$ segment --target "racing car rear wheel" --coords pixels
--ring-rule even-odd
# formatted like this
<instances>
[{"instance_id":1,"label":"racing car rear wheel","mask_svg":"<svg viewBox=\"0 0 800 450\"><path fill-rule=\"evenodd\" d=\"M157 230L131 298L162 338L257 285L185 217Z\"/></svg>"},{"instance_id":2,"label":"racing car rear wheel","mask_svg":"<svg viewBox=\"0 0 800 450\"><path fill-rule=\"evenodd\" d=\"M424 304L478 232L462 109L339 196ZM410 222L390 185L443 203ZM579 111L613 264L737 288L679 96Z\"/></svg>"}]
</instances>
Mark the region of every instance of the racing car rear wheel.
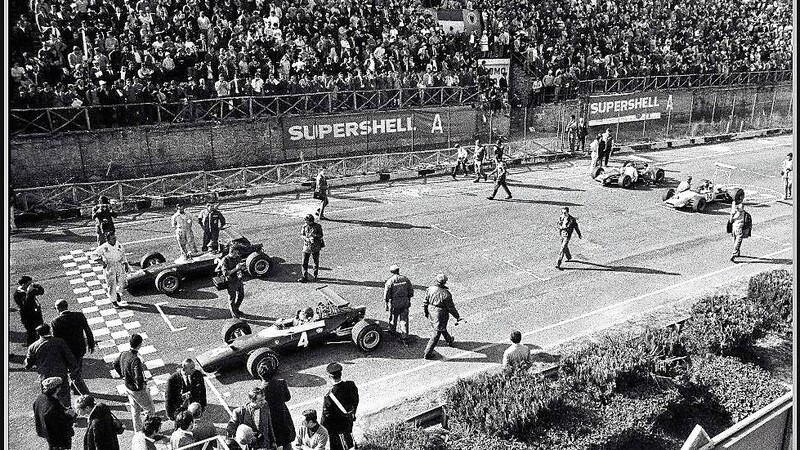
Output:
<instances>
[{"instance_id":1,"label":"racing car rear wheel","mask_svg":"<svg viewBox=\"0 0 800 450\"><path fill-rule=\"evenodd\" d=\"M691 207L694 212L704 212L706 205L706 199L701 197L696 199L692 201Z\"/></svg>"},{"instance_id":2,"label":"racing car rear wheel","mask_svg":"<svg viewBox=\"0 0 800 450\"><path fill-rule=\"evenodd\" d=\"M144 269L153 265L158 264L164 263L166 260L162 254L158 252L150 252L143 256L140 262L140 268Z\"/></svg>"},{"instance_id":3,"label":"racing car rear wheel","mask_svg":"<svg viewBox=\"0 0 800 450\"><path fill-rule=\"evenodd\" d=\"M628 188L631 186L632 180L630 176L625 174L621 174L618 180L619 187Z\"/></svg>"},{"instance_id":4,"label":"racing car rear wheel","mask_svg":"<svg viewBox=\"0 0 800 450\"><path fill-rule=\"evenodd\" d=\"M670 187L662 196L662 201L666 201L674 196L675 192L675 190L671 188Z\"/></svg>"},{"instance_id":5,"label":"racing car rear wheel","mask_svg":"<svg viewBox=\"0 0 800 450\"><path fill-rule=\"evenodd\" d=\"M255 378L258 379L268 378L276 372L280 364L279 356L270 348L261 348L251 353L248 358L246 364L248 372Z\"/></svg>"},{"instance_id":6,"label":"racing car rear wheel","mask_svg":"<svg viewBox=\"0 0 800 450\"><path fill-rule=\"evenodd\" d=\"M655 170L655 174L654 181L658 183L663 181L665 177L665 173L663 169L657 169Z\"/></svg>"},{"instance_id":7,"label":"racing car rear wheel","mask_svg":"<svg viewBox=\"0 0 800 450\"><path fill-rule=\"evenodd\" d=\"M383 339L383 332L381 328L378 324L372 323L362 320L355 325L352 330L352 338L354 343L363 351L368 352L374 350L379 347Z\"/></svg>"},{"instance_id":8,"label":"racing car rear wheel","mask_svg":"<svg viewBox=\"0 0 800 450\"><path fill-rule=\"evenodd\" d=\"M272 265L269 257L265 254L257 252L249 255L246 260L246 267L249 274L253 277L265 277L270 270Z\"/></svg>"},{"instance_id":9,"label":"racing car rear wheel","mask_svg":"<svg viewBox=\"0 0 800 450\"><path fill-rule=\"evenodd\" d=\"M591 175L592 179L597 179L595 178L605 172L603 168L598 166L599 167L594 167L591 171Z\"/></svg>"},{"instance_id":10,"label":"racing car rear wheel","mask_svg":"<svg viewBox=\"0 0 800 450\"><path fill-rule=\"evenodd\" d=\"M237 338L244 335L248 335L252 333L252 329L248 323L240 320L229 320L223 330L222 336L223 340L226 344L230 344L232 342Z\"/></svg>"},{"instance_id":11,"label":"racing car rear wheel","mask_svg":"<svg viewBox=\"0 0 800 450\"><path fill-rule=\"evenodd\" d=\"M155 283L156 287L158 291L164 293L169 294L173 293L177 291L180 285L180 279L176 271L165 271L160 273L156 276Z\"/></svg>"},{"instance_id":12,"label":"racing car rear wheel","mask_svg":"<svg viewBox=\"0 0 800 450\"><path fill-rule=\"evenodd\" d=\"M743 203L745 194L743 189L738 188L734 188L727 191L729 196L735 204L739 204Z\"/></svg>"}]
</instances>

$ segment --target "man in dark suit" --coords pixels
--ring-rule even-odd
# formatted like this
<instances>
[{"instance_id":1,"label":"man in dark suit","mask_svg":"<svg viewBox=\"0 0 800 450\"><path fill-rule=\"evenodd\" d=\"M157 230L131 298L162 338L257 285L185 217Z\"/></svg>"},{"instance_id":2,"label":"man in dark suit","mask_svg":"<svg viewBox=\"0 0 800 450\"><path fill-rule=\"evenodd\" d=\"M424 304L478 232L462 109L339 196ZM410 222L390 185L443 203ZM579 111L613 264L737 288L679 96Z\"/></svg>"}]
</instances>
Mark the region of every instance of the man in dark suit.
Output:
<instances>
[{"instance_id":1,"label":"man in dark suit","mask_svg":"<svg viewBox=\"0 0 800 450\"><path fill-rule=\"evenodd\" d=\"M236 442L241 447L246 444L248 449L260 450L265 449L273 449L277 448L269 408L265 398L263 390L259 387L255 387L248 393L249 403L235 409L227 426L227 436L230 442Z\"/></svg>"},{"instance_id":2,"label":"man in dark suit","mask_svg":"<svg viewBox=\"0 0 800 450\"><path fill-rule=\"evenodd\" d=\"M52 336L50 326L44 323L35 329L39 339L29 346L24 366L28 369L36 368L41 381L55 376L62 380L62 385L58 388L56 395L65 407L71 407L71 401L69 388L66 382L68 374L76 368L76 362L72 353L63 340Z\"/></svg>"},{"instance_id":3,"label":"man in dark suit","mask_svg":"<svg viewBox=\"0 0 800 450\"><path fill-rule=\"evenodd\" d=\"M352 433L353 425L356 419L356 412L359 402L358 389L353 381L342 381L342 366L337 363L330 363L326 369L333 384L330 391L324 398L320 424L328 430L330 439L330 450L351 450L354 446L354 441Z\"/></svg>"},{"instance_id":4,"label":"man in dark suit","mask_svg":"<svg viewBox=\"0 0 800 450\"><path fill-rule=\"evenodd\" d=\"M91 354L95 348L95 341L92 331L84 314L80 312L68 311L68 304L66 300L60 299L55 302L55 307L59 314L51 323L53 336L63 339L71 351L76 360L76 368L72 375L72 385L73 393L85 395L90 393L89 389L82 377L82 360L88 350Z\"/></svg>"},{"instance_id":5,"label":"man in dark suit","mask_svg":"<svg viewBox=\"0 0 800 450\"><path fill-rule=\"evenodd\" d=\"M50 450L69 450L72 446L72 438L74 434L73 426L75 415L70 413L65 406L61 404L55 394L63 383L62 379L58 377L51 377L42 381L42 393L38 396L33 405L36 429L37 435L47 440Z\"/></svg>"},{"instance_id":6,"label":"man in dark suit","mask_svg":"<svg viewBox=\"0 0 800 450\"><path fill-rule=\"evenodd\" d=\"M260 366L258 375L263 381L261 387L264 392L265 399L269 407L277 446L281 447L284 449L289 449L296 436L295 430L291 414L286 404L291 398L286 380L275 377L275 368L270 367L266 370L261 370L264 365Z\"/></svg>"},{"instance_id":7,"label":"man in dark suit","mask_svg":"<svg viewBox=\"0 0 800 450\"><path fill-rule=\"evenodd\" d=\"M173 421L178 413L188 409L189 404L196 402L205 408L207 404L206 389L204 382L202 373L196 370L194 361L188 357L182 363L181 368L170 376L167 382L165 396L165 407L168 417Z\"/></svg>"}]
</instances>

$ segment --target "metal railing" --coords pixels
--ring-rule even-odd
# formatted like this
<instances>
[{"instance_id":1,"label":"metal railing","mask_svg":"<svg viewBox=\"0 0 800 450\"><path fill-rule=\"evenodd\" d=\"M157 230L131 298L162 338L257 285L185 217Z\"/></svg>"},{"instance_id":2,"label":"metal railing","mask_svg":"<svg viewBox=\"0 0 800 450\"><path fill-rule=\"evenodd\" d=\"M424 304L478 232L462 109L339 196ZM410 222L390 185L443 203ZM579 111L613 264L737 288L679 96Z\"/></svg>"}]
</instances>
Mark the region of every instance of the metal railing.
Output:
<instances>
[{"instance_id":1,"label":"metal railing","mask_svg":"<svg viewBox=\"0 0 800 450\"><path fill-rule=\"evenodd\" d=\"M479 101L479 88L474 86L387 89L383 90L326 92L273 96L223 97L200 100L188 100L171 103L144 103L77 107L60 107L36 109L10 109L9 114L9 128L12 136L35 134L88 131L133 126L212 122L280 116L286 114L319 114L371 110L387 110L472 104Z\"/></svg>"},{"instance_id":2,"label":"metal railing","mask_svg":"<svg viewBox=\"0 0 800 450\"><path fill-rule=\"evenodd\" d=\"M726 87L756 85L760 86L792 82L793 70L781 70L779 71L742 72L657 76L620 78L612 79L586 80L579 83L577 94L582 96L609 93L619 93L652 90L685 89L707 87Z\"/></svg>"}]
</instances>

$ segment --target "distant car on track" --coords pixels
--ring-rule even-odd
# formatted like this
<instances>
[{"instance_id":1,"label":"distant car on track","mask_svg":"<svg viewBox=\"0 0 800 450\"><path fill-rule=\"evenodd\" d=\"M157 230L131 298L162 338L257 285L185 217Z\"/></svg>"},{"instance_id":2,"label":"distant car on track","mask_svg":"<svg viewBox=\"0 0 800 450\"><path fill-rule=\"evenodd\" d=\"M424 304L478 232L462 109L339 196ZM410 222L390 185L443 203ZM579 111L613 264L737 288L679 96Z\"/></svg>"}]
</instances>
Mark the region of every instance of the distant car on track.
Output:
<instances>
[{"instance_id":1,"label":"distant car on track","mask_svg":"<svg viewBox=\"0 0 800 450\"><path fill-rule=\"evenodd\" d=\"M370 352L379 347L388 328L385 323L372 319L365 319L366 306L351 307L348 302L328 287L317 288L326 297L316 308L314 316L309 322L294 324L291 319L280 321L255 333L247 322L231 319L223 329L222 337L225 344L199 355L196 359L202 371L209 373L244 364L248 372L255 378L259 377L259 367L271 371L277 370L280 363L278 353L289 353L305 348L330 342L351 340L361 351Z\"/></svg>"},{"instance_id":2,"label":"distant car on track","mask_svg":"<svg viewBox=\"0 0 800 450\"><path fill-rule=\"evenodd\" d=\"M187 260L180 258L173 262L167 262L165 257L159 252L149 252L141 258L140 269L128 275L127 284L127 289L131 291L155 287L159 292L171 294L177 291L184 279L210 277L214 275L219 258L227 254L232 246L237 246L241 251L242 257L245 261L247 273L252 277L265 278L271 270L273 264L271 259L263 250L263 244L253 244L245 237L229 228L220 231L220 253L206 252L202 254L193 256Z\"/></svg>"},{"instance_id":3,"label":"distant car on track","mask_svg":"<svg viewBox=\"0 0 800 450\"><path fill-rule=\"evenodd\" d=\"M662 196L662 200L665 204L674 208L690 208L695 212L704 212L708 204L720 202L740 204L744 201L745 193L742 188L728 184L717 184L716 181L721 176L725 176L728 183L732 173L736 167L720 163L715 163L715 171L711 181L707 179L702 180L699 186L683 192L677 193L671 188L664 192Z\"/></svg>"},{"instance_id":4,"label":"distant car on track","mask_svg":"<svg viewBox=\"0 0 800 450\"><path fill-rule=\"evenodd\" d=\"M635 161L627 161L620 167L596 167L592 169L591 175L594 180L600 182L603 186L617 185L624 188L629 188L639 182L659 183L664 180L665 174L663 169L652 166L648 163Z\"/></svg>"}]
</instances>

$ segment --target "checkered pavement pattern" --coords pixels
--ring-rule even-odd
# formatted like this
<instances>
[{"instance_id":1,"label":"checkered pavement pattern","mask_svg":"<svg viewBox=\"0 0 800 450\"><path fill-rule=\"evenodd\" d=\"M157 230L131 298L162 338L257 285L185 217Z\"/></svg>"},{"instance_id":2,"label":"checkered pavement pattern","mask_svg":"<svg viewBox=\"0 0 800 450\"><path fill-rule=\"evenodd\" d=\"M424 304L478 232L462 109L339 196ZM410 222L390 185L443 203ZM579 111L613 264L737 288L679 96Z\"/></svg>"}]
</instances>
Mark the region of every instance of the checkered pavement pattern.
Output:
<instances>
[{"instance_id":1,"label":"checkered pavement pattern","mask_svg":"<svg viewBox=\"0 0 800 450\"><path fill-rule=\"evenodd\" d=\"M74 250L67 254L59 257L79 306L85 315L97 342L97 351L104 353L103 360L110 365L116 360L120 353L130 349L129 338L132 333L139 333L145 341L138 352L146 368L144 372L152 397L163 395L162 386L166 383L169 376L163 360L158 357L158 350L148 342L148 335L141 330L141 323L135 320L133 311L114 308L108 298L106 278L94 252L82 250ZM125 395L124 383L116 386L119 395ZM121 379L112 367L108 372L113 379ZM128 306L123 300L119 305Z\"/></svg>"}]
</instances>

